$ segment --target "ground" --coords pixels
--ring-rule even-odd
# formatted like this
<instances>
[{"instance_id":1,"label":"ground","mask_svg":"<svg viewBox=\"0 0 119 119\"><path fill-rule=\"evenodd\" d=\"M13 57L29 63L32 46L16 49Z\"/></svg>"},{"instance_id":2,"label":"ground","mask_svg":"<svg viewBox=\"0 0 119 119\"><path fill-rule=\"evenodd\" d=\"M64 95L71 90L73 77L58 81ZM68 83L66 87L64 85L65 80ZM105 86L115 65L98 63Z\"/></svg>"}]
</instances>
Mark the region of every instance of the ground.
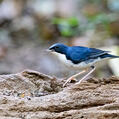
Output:
<instances>
[{"instance_id":1,"label":"ground","mask_svg":"<svg viewBox=\"0 0 119 119\"><path fill-rule=\"evenodd\" d=\"M7 75L0 75L0 118L3 119L81 119L115 119L119 118L119 78L115 77L112 77L108 79L97 79L93 78L83 82L80 85L68 84L68 86L64 88L63 87L64 80L62 79L58 79L54 77L48 76L39 72L30 70L26 70L20 73Z\"/></svg>"}]
</instances>

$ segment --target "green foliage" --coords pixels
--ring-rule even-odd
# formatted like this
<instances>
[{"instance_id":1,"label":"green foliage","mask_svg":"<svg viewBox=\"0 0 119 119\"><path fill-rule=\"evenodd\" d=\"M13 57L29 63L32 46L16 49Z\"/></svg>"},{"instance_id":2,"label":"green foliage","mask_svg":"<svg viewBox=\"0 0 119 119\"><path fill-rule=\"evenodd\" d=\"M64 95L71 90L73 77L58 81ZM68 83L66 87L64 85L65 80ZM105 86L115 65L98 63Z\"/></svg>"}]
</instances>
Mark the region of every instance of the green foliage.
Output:
<instances>
[{"instance_id":1,"label":"green foliage","mask_svg":"<svg viewBox=\"0 0 119 119\"><path fill-rule=\"evenodd\" d=\"M110 23L111 22L116 20L116 17L112 14L108 15L104 13L99 13L101 14L98 14L94 16L88 18L89 22L93 22L95 24L102 24L106 25Z\"/></svg>"},{"instance_id":2,"label":"green foliage","mask_svg":"<svg viewBox=\"0 0 119 119\"><path fill-rule=\"evenodd\" d=\"M62 36L69 37L75 35L75 32L76 28L74 31L74 28L78 27L79 23L78 19L74 17L70 17L72 18L53 18L52 22L54 23L52 24L56 24Z\"/></svg>"},{"instance_id":3,"label":"green foliage","mask_svg":"<svg viewBox=\"0 0 119 119\"><path fill-rule=\"evenodd\" d=\"M112 14L101 13L97 14L93 16L87 16L87 22L83 23L83 21L80 21L81 22L79 25L79 20L75 17L67 18L53 18L52 23L56 25L58 29L62 36L67 37L69 37L79 34L79 32L82 33L86 32L86 31L91 29L95 30L99 27L100 28L99 26L101 26L102 29L106 31L107 31L107 33L111 34L110 30L109 26L110 28L110 23L115 21L119 18L117 18L117 14L112 13L114 14Z\"/></svg>"},{"instance_id":4,"label":"green foliage","mask_svg":"<svg viewBox=\"0 0 119 119\"><path fill-rule=\"evenodd\" d=\"M109 24L117 19L117 15L115 14L111 14L102 13L98 14L94 16L87 17L88 23L85 29L96 29L98 25L102 25L103 29L109 32L110 32L109 29Z\"/></svg>"}]
</instances>

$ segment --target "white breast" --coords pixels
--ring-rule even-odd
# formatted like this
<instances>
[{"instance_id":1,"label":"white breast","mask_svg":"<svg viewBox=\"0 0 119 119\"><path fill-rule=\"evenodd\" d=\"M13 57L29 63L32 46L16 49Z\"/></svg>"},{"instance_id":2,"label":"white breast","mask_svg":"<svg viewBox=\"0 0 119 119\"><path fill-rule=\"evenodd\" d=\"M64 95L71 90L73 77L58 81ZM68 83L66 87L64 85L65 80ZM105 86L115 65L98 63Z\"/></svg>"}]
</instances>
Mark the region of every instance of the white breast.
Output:
<instances>
[{"instance_id":1,"label":"white breast","mask_svg":"<svg viewBox=\"0 0 119 119\"><path fill-rule=\"evenodd\" d=\"M93 59L95 60L90 60L86 62L82 62L78 64L74 64L69 60L67 60L65 55L63 54L58 53L54 52L51 52L56 56L57 56L60 61L66 65L71 67L80 69L89 67L102 60L101 58Z\"/></svg>"}]
</instances>

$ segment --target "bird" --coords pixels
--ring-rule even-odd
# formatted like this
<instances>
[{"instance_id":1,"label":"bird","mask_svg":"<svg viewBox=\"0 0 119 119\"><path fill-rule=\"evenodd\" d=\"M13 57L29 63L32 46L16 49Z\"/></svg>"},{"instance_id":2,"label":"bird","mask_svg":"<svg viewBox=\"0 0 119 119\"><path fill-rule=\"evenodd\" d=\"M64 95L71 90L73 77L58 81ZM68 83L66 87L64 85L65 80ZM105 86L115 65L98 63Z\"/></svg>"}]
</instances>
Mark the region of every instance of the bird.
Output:
<instances>
[{"instance_id":1,"label":"bird","mask_svg":"<svg viewBox=\"0 0 119 119\"><path fill-rule=\"evenodd\" d=\"M72 67L78 69L82 69L82 71L68 78L64 84L62 85L65 87L67 83L71 81L71 80L75 80L75 78L81 74L85 73L86 71L87 73L87 69L91 68L91 69L83 78L79 80L80 81L76 83L76 85L81 83L84 80L92 73L93 73L96 68L96 64L101 61L106 59L119 58L119 56L116 56L109 53L111 51L106 51L99 49L95 48L91 48L82 46L68 46L61 43L56 43L52 45L48 48L48 52L49 51L54 54L58 56L61 61L66 65L70 67Z\"/></svg>"}]
</instances>

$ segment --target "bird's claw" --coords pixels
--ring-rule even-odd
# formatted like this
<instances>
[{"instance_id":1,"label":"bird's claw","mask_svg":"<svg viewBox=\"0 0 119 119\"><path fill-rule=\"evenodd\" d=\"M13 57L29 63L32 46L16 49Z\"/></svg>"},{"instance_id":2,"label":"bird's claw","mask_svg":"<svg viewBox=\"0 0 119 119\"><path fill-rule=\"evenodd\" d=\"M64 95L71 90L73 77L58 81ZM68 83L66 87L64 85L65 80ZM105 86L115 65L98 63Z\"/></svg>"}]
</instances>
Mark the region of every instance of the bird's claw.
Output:
<instances>
[{"instance_id":1,"label":"bird's claw","mask_svg":"<svg viewBox=\"0 0 119 119\"><path fill-rule=\"evenodd\" d=\"M66 81L63 85L64 88L68 82L76 82L77 81L76 78L72 77L70 77L70 78L66 80Z\"/></svg>"}]
</instances>

